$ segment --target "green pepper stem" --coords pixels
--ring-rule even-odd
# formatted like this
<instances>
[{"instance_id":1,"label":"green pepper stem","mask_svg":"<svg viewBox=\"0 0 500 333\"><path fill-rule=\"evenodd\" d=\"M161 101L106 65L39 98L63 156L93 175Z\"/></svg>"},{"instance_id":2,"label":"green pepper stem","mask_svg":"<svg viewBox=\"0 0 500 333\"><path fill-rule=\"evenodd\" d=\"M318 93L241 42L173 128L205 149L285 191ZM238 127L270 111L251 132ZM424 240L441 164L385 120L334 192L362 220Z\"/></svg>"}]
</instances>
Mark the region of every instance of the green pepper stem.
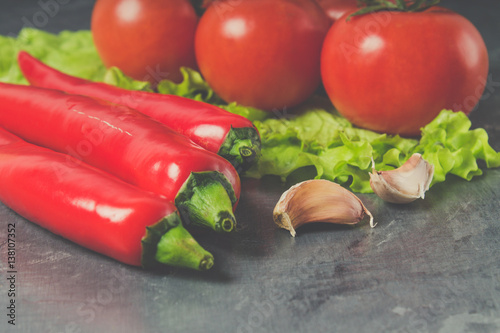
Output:
<instances>
[{"instance_id":1,"label":"green pepper stem","mask_svg":"<svg viewBox=\"0 0 500 333\"><path fill-rule=\"evenodd\" d=\"M155 258L158 262L169 265L189 268L199 270L208 270L213 266L214 260L213 255L203 249L185 228L180 224L172 228L163 235L158 243Z\"/></svg>"},{"instance_id":2,"label":"green pepper stem","mask_svg":"<svg viewBox=\"0 0 500 333\"><path fill-rule=\"evenodd\" d=\"M192 173L189 178L179 192L176 198L175 203L181 215L182 220L188 225L190 224L194 225L207 227L219 232L230 232L234 230L236 222L232 209L236 201L236 198L230 184L224 176L217 172L203 172L199 173Z\"/></svg>"},{"instance_id":3,"label":"green pepper stem","mask_svg":"<svg viewBox=\"0 0 500 333\"><path fill-rule=\"evenodd\" d=\"M198 270L206 270L213 266L213 256L202 248L183 226L179 215L176 210L175 212L163 218L157 223L146 228L146 233L142 240L142 257L141 261L144 268L151 268L163 264L190 268Z\"/></svg>"},{"instance_id":4,"label":"green pepper stem","mask_svg":"<svg viewBox=\"0 0 500 333\"><path fill-rule=\"evenodd\" d=\"M261 143L259 135L255 128L244 127L246 128L232 128L228 133L224 142L220 148L218 154L232 163L238 172L243 172L253 165L260 155Z\"/></svg>"}]
</instances>

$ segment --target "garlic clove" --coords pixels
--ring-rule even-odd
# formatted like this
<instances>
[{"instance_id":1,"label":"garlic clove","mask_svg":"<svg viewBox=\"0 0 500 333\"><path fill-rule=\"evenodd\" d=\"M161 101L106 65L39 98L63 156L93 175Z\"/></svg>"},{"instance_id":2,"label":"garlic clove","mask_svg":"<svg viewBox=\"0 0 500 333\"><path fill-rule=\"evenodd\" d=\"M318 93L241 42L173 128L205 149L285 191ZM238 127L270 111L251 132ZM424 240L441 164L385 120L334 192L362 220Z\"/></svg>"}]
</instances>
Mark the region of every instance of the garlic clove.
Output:
<instances>
[{"instance_id":1,"label":"garlic clove","mask_svg":"<svg viewBox=\"0 0 500 333\"><path fill-rule=\"evenodd\" d=\"M425 192L429 189L434 173L434 166L423 159L420 154L415 153L400 167L396 169L388 171L376 171L374 162L372 158L372 173L370 173L370 184L374 192L385 201L400 204L409 203L419 198L425 199Z\"/></svg>"},{"instance_id":2,"label":"garlic clove","mask_svg":"<svg viewBox=\"0 0 500 333\"><path fill-rule=\"evenodd\" d=\"M293 186L283 193L275 207L273 213L273 217L276 224L280 227L290 231L291 235L295 237L296 233L295 229L307 223L320 222L340 224L355 224L359 222L366 216L370 216L370 226L374 228L373 218L372 214L368 211L359 198L351 192L336 183L326 180L316 179L302 182Z\"/></svg>"}]
</instances>

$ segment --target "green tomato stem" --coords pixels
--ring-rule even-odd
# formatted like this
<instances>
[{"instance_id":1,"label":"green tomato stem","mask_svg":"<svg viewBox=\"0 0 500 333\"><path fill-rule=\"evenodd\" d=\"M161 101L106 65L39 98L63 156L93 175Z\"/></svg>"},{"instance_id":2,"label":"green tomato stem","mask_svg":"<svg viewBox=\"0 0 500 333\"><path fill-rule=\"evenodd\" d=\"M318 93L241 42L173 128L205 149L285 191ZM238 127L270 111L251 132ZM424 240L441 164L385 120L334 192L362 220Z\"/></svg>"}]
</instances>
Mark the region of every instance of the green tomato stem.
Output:
<instances>
[{"instance_id":1,"label":"green tomato stem","mask_svg":"<svg viewBox=\"0 0 500 333\"><path fill-rule=\"evenodd\" d=\"M386 10L409 12L418 12L423 11L429 8L438 4L441 0L417 0L413 1L403 0L397 0L394 2L387 0L358 0L358 1L362 8L352 14L348 16L347 21L352 17L372 13L379 11L388 11Z\"/></svg>"}]
</instances>

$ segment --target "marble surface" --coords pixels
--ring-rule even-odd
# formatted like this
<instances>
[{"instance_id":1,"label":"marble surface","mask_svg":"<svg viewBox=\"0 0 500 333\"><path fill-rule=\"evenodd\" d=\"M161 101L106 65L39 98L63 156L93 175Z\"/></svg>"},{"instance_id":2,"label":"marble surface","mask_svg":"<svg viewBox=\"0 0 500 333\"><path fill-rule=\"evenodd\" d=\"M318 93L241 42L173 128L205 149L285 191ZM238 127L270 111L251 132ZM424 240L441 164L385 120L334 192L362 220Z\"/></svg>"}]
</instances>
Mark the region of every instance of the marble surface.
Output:
<instances>
[{"instance_id":1,"label":"marble surface","mask_svg":"<svg viewBox=\"0 0 500 333\"><path fill-rule=\"evenodd\" d=\"M301 228L295 239L272 223L272 208L287 186L274 178L259 180L243 179L243 193L236 214L240 227L238 233L230 236L196 234L197 240L215 255L216 265L210 272L202 273L173 269L149 271L129 267L80 247L27 221L0 203L0 332L11 332L210 332L439 332L444 333L471 332L492 333L500 330L500 169L493 169L469 182L452 177L431 189L425 199L403 206L383 203L373 195L359 195L379 224L373 230L366 224L353 227L314 225ZM441 2L470 19L482 33L490 54L490 83L480 105L471 116L473 126L486 128L494 149L500 150L500 6L498 1L456 1ZM88 28L93 1L44 0L38 1L17 0L0 3L0 35L15 34L27 21L42 23L38 28L53 32ZM16 258L17 264L16 327L7 324L8 288L6 261L7 223L16 223ZM46 11L50 3L53 12Z\"/></svg>"}]
</instances>

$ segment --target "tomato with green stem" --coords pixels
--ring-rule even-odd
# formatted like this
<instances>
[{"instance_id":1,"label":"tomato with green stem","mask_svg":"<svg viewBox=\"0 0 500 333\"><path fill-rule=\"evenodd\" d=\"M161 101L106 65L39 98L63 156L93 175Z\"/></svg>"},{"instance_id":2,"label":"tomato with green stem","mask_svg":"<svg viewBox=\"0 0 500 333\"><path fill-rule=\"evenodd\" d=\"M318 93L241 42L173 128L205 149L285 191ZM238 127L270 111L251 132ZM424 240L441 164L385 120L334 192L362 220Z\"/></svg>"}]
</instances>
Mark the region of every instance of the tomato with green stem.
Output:
<instances>
[{"instance_id":1,"label":"tomato with green stem","mask_svg":"<svg viewBox=\"0 0 500 333\"><path fill-rule=\"evenodd\" d=\"M420 135L420 129L436 117L441 110L448 109L470 113L481 98L487 81L488 67L488 53L481 35L471 22L464 17L448 9L432 6L436 1L395 2L381 1L371 1L368 6L359 10L358 15L341 17L332 27L324 41L321 63L322 79L327 93L337 110L355 125L376 131L407 136Z\"/></svg>"}]
</instances>

